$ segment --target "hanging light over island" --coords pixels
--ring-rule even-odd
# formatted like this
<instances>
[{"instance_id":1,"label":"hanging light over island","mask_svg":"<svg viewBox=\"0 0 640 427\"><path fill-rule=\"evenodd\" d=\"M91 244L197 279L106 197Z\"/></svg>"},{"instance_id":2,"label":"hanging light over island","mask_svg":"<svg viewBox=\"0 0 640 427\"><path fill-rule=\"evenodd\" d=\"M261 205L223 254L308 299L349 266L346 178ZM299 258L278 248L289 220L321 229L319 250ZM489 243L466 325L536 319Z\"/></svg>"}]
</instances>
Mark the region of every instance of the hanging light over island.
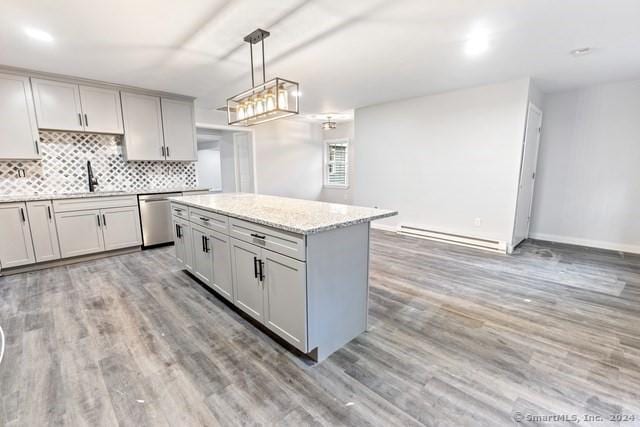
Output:
<instances>
[{"instance_id":1,"label":"hanging light over island","mask_svg":"<svg viewBox=\"0 0 640 427\"><path fill-rule=\"evenodd\" d=\"M266 72L264 52L264 40L271 34L263 29L258 29L245 37L244 41L249 43L251 60L251 75L252 87L244 92L227 99L228 125L250 126L290 116L299 114L299 83L278 77L266 81ZM261 42L262 58L262 84L255 85L253 57L253 45Z\"/></svg>"}]
</instances>

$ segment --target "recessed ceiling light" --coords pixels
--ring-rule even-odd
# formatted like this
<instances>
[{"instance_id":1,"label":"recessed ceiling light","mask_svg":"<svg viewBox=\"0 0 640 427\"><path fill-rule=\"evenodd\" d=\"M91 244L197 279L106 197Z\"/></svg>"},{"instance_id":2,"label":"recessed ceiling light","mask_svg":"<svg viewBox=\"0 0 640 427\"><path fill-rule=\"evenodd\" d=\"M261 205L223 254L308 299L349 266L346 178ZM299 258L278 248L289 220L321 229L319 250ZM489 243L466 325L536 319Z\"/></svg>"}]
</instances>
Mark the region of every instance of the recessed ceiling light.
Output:
<instances>
[{"instance_id":1,"label":"recessed ceiling light","mask_svg":"<svg viewBox=\"0 0 640 427\"><path fill-rule=\"evenodd\" d=\"M31 38L38 41L50 43L54 41L53 36L47 32L39 29L30 27L26 27L24 30L25 34Z\"/></svg>"},{"instance_id":2,"label":"recessed ceiling light","mask_svg":"<svg viewBox=\"0 0 640 427\"><path fill-rule=\"evenodd\" d=\"M592 53L592 49L589 47L582 47L584 48L575 49L571 51L570 52L571 55L575 57L578 57L587 55L591 53Z\"/></svg>"},{"instance_id":3,"label":"recessed ceiling light","mask_svg":"<svg viewBox=\"0 0 640 427\"><path fill-rule=\"evenodd\" d=\"M475 31L467 41L466 41L464 49L465 53L470 56L476 56L485 52L489 47L489 34L485 31Z\"/></svg>"}]
</instances>

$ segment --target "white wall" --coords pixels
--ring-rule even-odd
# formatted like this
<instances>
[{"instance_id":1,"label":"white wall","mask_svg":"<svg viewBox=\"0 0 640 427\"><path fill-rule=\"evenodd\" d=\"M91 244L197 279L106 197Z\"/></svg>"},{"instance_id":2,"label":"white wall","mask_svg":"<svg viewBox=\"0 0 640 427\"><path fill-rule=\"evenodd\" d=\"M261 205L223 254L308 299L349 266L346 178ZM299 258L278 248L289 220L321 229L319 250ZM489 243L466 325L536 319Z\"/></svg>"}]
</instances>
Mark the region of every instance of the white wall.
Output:
<instances>
[{"instance_id":1,"label":"white wall","mask_svg":"<svg viewBox=\"0 0 640 427\"><path fill-rule=\"evenodd\" d=\"M532 224L532 237L549 240L634 252L640 252L640 80L594 86L574 91L547 95L544 102L543 130L539 158Z\"/></svg>"},{"instance_id":2,"label":"white wall","mask_svg":"<svg viewBox=\"0 0 640 427\"><path fill-rule=\"evenodd\" d=\"M338 122L336 129L330 130L321 130L323 142L327 140L348 138L350 142L348 149L348 165L350 178L353 178L355 158L354 143L354 125L352 120L347 122ZM351 182L348 188L323 188L320 195L320 200L333 203L352 204L353 200L353 186Z\"/></svg>"},{"instance_id":3,"label":"white wall","mask_svg":"<svg viewBox=\"0 0 640 427\"><path fill-rule=\"evenodd\" d=\"M323 153L321 129L318 124L294 119L283 119L254 126L255 139L256 166L258 193L265 194L314 200L319 199L322 188L322 157Z\"/></svg>"},{"instance_id":4,"label":"white wall","mask_svg":"<svg viewBox=\"0 0 640 427\"><path fill-rule=\"evenodd\" d=\"M354 143L355 163L353 178L353 202L358 205L375 206L399 210L399 215L383 221L385 225L403 224L423 227L428 229L509 243L512 237L524 125L530 84L529 78L515 81L405 100L357 109L355 113L355 139Z\"/></svg>"}]
</instances>

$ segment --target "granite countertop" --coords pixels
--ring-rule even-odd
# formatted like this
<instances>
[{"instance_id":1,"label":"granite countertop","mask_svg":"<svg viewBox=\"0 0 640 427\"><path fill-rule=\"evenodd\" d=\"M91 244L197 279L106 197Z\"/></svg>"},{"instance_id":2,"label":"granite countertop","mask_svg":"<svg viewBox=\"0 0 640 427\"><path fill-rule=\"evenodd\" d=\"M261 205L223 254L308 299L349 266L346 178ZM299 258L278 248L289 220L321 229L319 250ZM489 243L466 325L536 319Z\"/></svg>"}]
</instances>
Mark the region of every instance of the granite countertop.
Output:
<instances>
[{"instance_id":1,"label":"granite countertop","mask_svg":"<svg viewBox=\"0 0 640 427\"><path fill-rule=\"evenodd\" d=\"M311 234L397 215L397 211L321 202L247 193L222 193L221 194L195 195L169 198L171 201L256 223L300 234Z\"/></svg>"},{"instance_id":2,"label":"granite countertop","mask_svg":"<svg viewBox=\"0 0 640 427\"><path fill-rule=\"evenodd\" d=\"M177 187L175 188L145 188L133 190L117 191L77 192L79 193L60 193L38 194L38 193L19 195L0 195L0 203L51 200L100 197L107 197L129 195L156 194L163 193L176 193L194 191L208 191L209 189L205 187Z\"/></svg>"}]
</instances>

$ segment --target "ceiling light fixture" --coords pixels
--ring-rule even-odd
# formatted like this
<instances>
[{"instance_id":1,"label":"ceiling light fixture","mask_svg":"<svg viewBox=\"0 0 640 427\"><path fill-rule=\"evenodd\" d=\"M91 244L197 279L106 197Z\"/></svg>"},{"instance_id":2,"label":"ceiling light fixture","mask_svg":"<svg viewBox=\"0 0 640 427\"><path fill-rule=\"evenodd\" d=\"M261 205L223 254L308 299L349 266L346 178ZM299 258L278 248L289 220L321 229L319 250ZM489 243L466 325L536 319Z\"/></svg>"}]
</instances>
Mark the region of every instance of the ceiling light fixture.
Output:
<instances>
[{"instance_id":1,"label":"ceiling light fixture","mask_svg":"<svg viewBox=\"0 0 640 427\"><path fill-rule=\"evenodd\" d=\"M570 54L575 57L579 57L588 55L588 54L592 53L592 49L589 47L585 47L581 48L575 49L571 51L570 50Z\"/></svg>"},{"instance_id":2,"label":"ceiling light fixture","mask_svg":"<svg viewBox=\"0 0 640 427\"><path fill-rule=\"evenodd\" d=\"M24 30L25 34L31 38L38 41L50 43L54 41L53 36L47 32L36 28L26 27Z\"/></svg>"},{"instance_id":3,"label":"ceiling light fixture","mask_svg":"<svg viewBox=\"0 0 640 427\"><path fill-rule=\"evenodd\" d=\"M327 116L327 121L322 123L322 129L325 130L331 130L336 129L337 125L338 124L334 121L331 121L331 116Z\"/></svg>"},{"instance_id":4,"label":"ceiling light fixture","mask_svg":"<svg viewBox=\"0 0 640 427\"><path fill-rule=\"evenodd\" d=\"M228 125L250 126L290 116L299 114L299 104L298 100L300 96L299 83L277 77L266 82L266 75L264 49L264 39L269 37L270 33L261 29L257 29L243 39L249 44L251 60L251 75L252 87L244 92L227 99L227 105ZM256 86L254 76L253 51L253 45L261 42L262 58L262 71L263 83Z\"/></svg>"},{"instance_id":5,"label":"ceiling light fixture","mask_svg":"<svg viewBox=\"0 0 640 427\"><path fill-rule=\"evenodd\" d=\"M472 34L470 38L466 41L464 50L467 55L472 56L476 56L481 54L488 50L489 46L489 34L485 31L477 31Z\"/></svg>"}]
</instances>

